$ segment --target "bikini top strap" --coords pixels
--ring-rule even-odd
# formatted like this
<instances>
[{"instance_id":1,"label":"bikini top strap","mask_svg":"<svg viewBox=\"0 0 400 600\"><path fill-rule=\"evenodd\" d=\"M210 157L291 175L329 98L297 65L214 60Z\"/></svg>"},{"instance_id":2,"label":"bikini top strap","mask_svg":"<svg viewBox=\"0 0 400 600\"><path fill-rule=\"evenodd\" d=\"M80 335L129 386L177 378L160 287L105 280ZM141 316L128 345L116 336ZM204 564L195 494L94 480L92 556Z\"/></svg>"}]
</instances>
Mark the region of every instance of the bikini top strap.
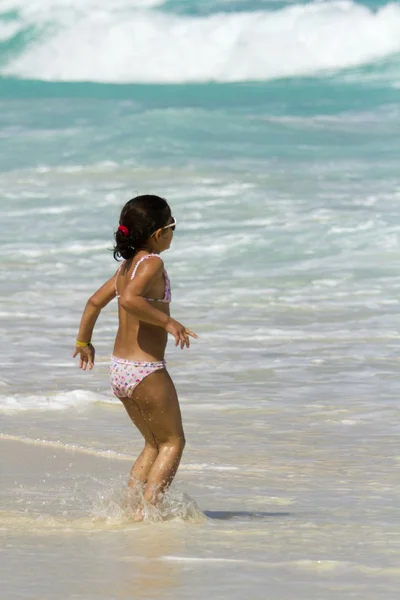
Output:
<instances>
[{"instance_id":1,"label":"bikini top strap","mask_svg":"<svg viewBox=\"0 0 400 600\"><path fill-rule=\"evenodd\" d=\"M160 258L160 260L162 260L160 256L157 254L152 253L142 257L136 264L134 268L131 277L131 281L135 276L136 272L140 264L145 260L149 258L154 256Z\"/></svg>"},{"instance_id":2,"label":"bikini top strap","mask_svg":"<svg viewBox=\"0 0 400 600\"><path fill-rule=\"evenodd\" d=\"M115 284L115 293L117 298L121 297L120 296L119 292L118 294L117 283L118 277L122 268L122 267L124 263L122 263L118 269L116 273Z\"/></svg>"}]
</instances>

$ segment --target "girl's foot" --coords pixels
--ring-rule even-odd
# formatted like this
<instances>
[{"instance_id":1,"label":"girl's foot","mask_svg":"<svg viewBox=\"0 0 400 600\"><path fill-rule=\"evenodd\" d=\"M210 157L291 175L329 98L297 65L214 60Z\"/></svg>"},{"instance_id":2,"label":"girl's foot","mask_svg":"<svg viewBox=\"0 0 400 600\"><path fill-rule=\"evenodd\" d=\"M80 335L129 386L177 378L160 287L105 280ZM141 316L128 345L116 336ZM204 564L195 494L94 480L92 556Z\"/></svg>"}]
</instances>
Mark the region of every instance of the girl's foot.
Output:
<instances>
[{"instance_id":1,"label":"girl's foot","mask_svg":"<svg viewBox=\"0 0 400 600\"><path fill-rule=\"evenodd\" d=\"M137 508L135 513L133 517L133 521L136 522L142 522L144 518L143 509L143 508L140 504Z\"/></svg>"}]
</instances>

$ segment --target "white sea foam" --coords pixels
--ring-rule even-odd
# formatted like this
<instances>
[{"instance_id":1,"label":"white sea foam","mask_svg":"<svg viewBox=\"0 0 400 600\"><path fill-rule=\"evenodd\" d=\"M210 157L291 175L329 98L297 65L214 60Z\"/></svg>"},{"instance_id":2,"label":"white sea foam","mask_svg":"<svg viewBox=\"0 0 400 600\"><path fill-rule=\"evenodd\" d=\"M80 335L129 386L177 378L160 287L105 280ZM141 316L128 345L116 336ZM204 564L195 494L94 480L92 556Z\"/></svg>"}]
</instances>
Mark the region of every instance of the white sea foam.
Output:
<instances>
[{"instance_id":1,"label":"white sea foam","mask_svg":"<svg viewBox=\"0 0 400 600\"><path fill-rule=\"evenodd\" d=\"M69 452L79 453L92 456L122 461L131 461L135 460L135 456L131 454L123 453L108 449L93 448L73 443L68 443L57 440L51 440L8 434L4 433L0 433L0 440L17 442L23 444L57 449ZM184 463L179 468L184 471L196 471L200 472L207 471L238 471L240 467L229 465L220 465L212 463ZM247 472L253 472L255 473L264 472L264 469L247 469Z\"/></svg>"},{"instance_id":2,"label":"white sea foam","mask_svg":"<svg viewBox=\"0 0 400 600\"><path fill-rule=\"evenodd\" d=\"M217 13L204 17L181 16L143 7L154 7L159 2L129 2L102 3L93 10L94 2L36 0L30 4L17 0L8 0L2 8L17 9L19 30L23 31L32 26L37 30L36 40L21 49L19 57L12 53L0 74L53 81L146 82L180 82L265 80L283 77L311 75L327 70L336 70L366 64L400 52L400 5L391 3L374 12L362 5L346 0L294 5L275 11ZM2 31L2 36L12 40L16 33L15 23Z\"/></svg>"},{"instance_id":3,"label":"white sea foam","mask_svg":"<svg viewBox=\"0 0 400 600\"><path fill-rule=\"evenodd\" d=\"M84 13L91 12L95 10L102 11L107 11L110 3L99 0L86 0L83 2L80 0L32 0L28 3L24 0L2 0L0 7L3 13L14 10L22 11L26 15L37 16L45 14L51 11L65 14ZM136 9L155 7L163 4L165 0L113 0L112 5L112 11L117 12L125 9L130 6Z\"/></svg>"},{"instance_id":4,"label":"white sea foam","mask_svg":"<svg viewBox=\"0 0 400 600\"><path fill-rule=\"evenodd\" d=\"M166 561L175 562L198 563L211 563L209 564L218 563L224 563L247 564L254 564L254 562L249 560L235 559L226 558L204 557L197 557L175 556L165 556L161 558Z\"/></svg>"},{"instance_id":5,"label":"white sea foam","mask_svg":"<svg viewBox=\"0 0 400 600\"><path fill-rule=\"evenodd\" d=\"M4 394L0 395L0 411L55 410L65 410L73 407L78 408L82 408L92 404L101 402L112 403L117 403L109 398L93 392L85 390L76 390L68 392L63 392L45 395Z\"/></svg>"},{"instance_id":6,"label":"white sea foam","mask_svg":"<svg viewBox=\"0 0 400 600\"><path fill-rule=\"evenodd\" d=\"M63 450L69 452L79 453L87 455L124 461L125 460L133 461L135 457L133 455L117 452L113 450L93 448L73 443L68 443L57 440L50 440L38 438L31 438L26 436L22 436L0 433L0 440L17 442L23 444Z\"/></svg>"},{"instance_id":7,"label":"white sea foam","mask_svg":"<svg viewBox=\"0 0 400 600\"><path fill-rule=\"evenodd\" d=\"M7 22L5 23L0 23L0 42L2 42L14 37L20 30L20 26L16 23Z\"/></svg>"}]
</instances>

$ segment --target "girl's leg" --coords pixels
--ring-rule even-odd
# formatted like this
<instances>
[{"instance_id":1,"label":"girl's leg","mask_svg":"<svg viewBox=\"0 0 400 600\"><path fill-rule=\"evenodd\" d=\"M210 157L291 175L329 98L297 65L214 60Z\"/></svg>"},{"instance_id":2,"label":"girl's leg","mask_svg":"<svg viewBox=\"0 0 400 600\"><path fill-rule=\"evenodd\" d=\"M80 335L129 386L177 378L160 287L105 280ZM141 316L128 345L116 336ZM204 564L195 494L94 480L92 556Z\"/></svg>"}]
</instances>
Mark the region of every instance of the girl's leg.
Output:
<instances>
[{"instance_id":1,"label":"girl's leg","mask_svg":"<svg viewBox=\"0 0 400 600\"><path fill-rule=\"evenodd\" d=\"M158 454L148 474L144 495L145 501L155 504L160 496L172 481L179 465L185 443L179 403L174 385L166 369L161 369L146 377L137 387L134 391L133 396L147 425L149 426L158 447Z\"/></svg>"},{"instance_id":2,"label":"girl's leg","mask_svg":"<svg viewBox=\"0 0 400 600\"><path fill-rule=\"evenodd\" d=\"M149 473L158 455L158 446L153 434L149 426L146 422L136 402L131 398L128 397L120 399L133 422L143 436L145 441L145 446L141 453L135 462L130 472L130 477L128 485L131 487L135 487L136 482L141 482L142 484L146 484Z\"/></svg>"}]
</instances>

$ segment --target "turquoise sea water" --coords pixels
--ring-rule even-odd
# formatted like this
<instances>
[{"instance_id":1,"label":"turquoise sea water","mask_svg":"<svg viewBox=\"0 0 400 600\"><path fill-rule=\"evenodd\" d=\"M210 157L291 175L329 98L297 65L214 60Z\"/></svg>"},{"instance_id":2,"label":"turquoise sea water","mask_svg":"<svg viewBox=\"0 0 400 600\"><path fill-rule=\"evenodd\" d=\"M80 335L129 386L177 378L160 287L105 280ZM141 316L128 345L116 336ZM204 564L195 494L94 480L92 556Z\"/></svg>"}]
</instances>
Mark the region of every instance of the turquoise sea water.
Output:
<instances>
[{"instance_id":1,"label":"turquoise sea water","mask_svg":"<svg viewBox=\"0 0 400 600\"><path fill-rule=\"evenodd\" d=\"M265 568L274 577L276 598L310 598L309 589L320 598L343 598L343 588L358 598L392 598L399 578L398 539L388 534L398 526L398 381L400 181L400 7L398 3L224 1L149 1L101 3L53 0L1 0L0 5L0 333L0 400L2 440L39 453L35 468L25 473L22 458L12 473L5 466L4 507L2 524L16 540L6 560L36 562L37 516L57 549L67 530L73 531L73 545L55 551L66 566L57 576L69 582L84 519L86 535L102 535L105 546L132 531L113 513L120 484L141 442L109 392L107 368L116 326L116 306L109 305L99 320L95 336L99 364L91 375L80 373L70 357L80 315L86 299L116 268L110 249L121 205L135 193L158 193L168 198L178 222L173 247L164 257L173 285L172 315L201 335L187 354L169 347L167 359L181 398L189 445L176 484L178 491L190 493L210 519L189 529L161 529L158 535L180 539L172 554L157 558L180 572L169 588L158 569L151 571L160 586L145 597L205 598L212 583L201 576L212 563L221 598L264 598ZM61 455L74 447L72 465L87 455L109 460L105 485L114 499L98 508L95 463L85 471L69 473ZM10 597L53 597L54 589L43 577L27 583L10 578ZM88 584L78 589L69 583L70 597L112 597ZM48 448L57 448L57 463L50 468L40 454ZM106 533L90 520L91 513L112 521ZM40 483L40 465L45 463L54 483ZM126 597L126 589L111 578L115 598ZM62 513L64 525L53 524ZM81 482L90 498L78 491Z\"/></svg>"}]
</instances>

